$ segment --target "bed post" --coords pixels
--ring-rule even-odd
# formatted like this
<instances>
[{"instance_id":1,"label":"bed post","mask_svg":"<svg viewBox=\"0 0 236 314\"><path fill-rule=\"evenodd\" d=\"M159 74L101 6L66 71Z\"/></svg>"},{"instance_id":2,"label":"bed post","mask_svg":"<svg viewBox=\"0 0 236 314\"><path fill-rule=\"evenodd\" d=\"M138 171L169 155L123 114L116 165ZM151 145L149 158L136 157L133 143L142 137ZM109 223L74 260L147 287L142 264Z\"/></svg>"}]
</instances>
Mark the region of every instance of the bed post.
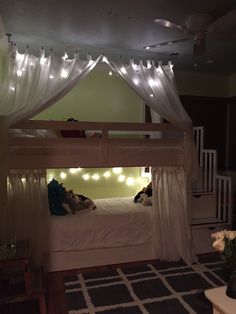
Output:
<instances>
[{"instance_id":1,"label":"bed post","mask_svg":"<svg viewBox=\"0 0 236 314\"><path fill-rule=\"evenodd\" d=\"M187 197L186 202L187 200L187 206L189 217L189 221L191 225L191 217L192 213L191 208L191 196L192 192L191 175L191 171L190 167L191 163L189 162L189 158L191 158L189 148L191 139L190 135L188 131L185 131L184 134L184 169L186 176L186 191Z\"/></svg>"},{"instance_id":2,"label":"bed post","mask_svg":"<svg viewBox=\"0 0 236 314\"><path fill-rule=\"evenodd\" d=\"M7 116L0 116L0 141L1 145L0 154L0 213L1 217L0 236L0 241L5 241L6 239L5 229L7 221L7 178L9 170L9 165L8 161L9 157L8 146L8 121Z\"/></svg>"}]
</instances>

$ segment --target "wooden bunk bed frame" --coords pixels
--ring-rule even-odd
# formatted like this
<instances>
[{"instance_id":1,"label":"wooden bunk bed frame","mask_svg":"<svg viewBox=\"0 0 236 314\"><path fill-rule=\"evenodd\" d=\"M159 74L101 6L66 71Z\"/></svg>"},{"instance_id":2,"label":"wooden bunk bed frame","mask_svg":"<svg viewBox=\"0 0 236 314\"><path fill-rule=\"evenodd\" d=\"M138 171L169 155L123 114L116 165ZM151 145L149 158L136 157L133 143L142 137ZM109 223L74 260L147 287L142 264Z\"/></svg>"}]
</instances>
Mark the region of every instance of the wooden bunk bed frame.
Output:
<instances>
[{"instance_id":1,"label":"wooden bunk bed frame","mask_svg":"<svg viewBox=\"0 0 236 314\"><path fill-rule=\"evenodd\" d=\"M54 138L47 137L43 138L39 137L9 137L9 169L37 169L85 167L113 167L120 166L124 167L133 166L184 166L184 161L187 155L186 148L186 135L184 131L168 123L130 123L84 122L39 121L32 120L14 125L11 129L34 129L55 130L60 134L60 130L93 130L99 132L100 137L78 138L65 138L60 135ZM88 267L120 263L154 259L155 257L154 247L152 243L147 243L129 247L105 248L82 251L48 252L47 261L47 271L58 271L68 269ZM162 134L173 132L178 132L178 136L166 138L151 138L147 136L154 132L162 132Z\"/></svg>"},{"instance_id":2,"label":"wooden bunk bed frame","mask_svg":"<svg viewBox=\"0 0 236 314\"><path fill-rule=\"evenodd\" d=\"M102 122L72 122L50 121L41 121L32 120L14 125L12 129L31 129L61 130L94 130L100 132L100 137L78 138L64 138L60 136L55 138L45 137L47 138L37 137L32 138L24 137L13 137L9 138L9 169L37 169L77 167L94 167L135 166L184 166L185 144L186 136L183 131L169 123L156 124L148 123L122 123L116 122L112 123ZM165 132L182 132L182 137L174 138L148 138L147 135L155 131ZM132 136L127 137L127 133ZM120 134L114 135L114 132ZM110 135L113 131L113 136Z\"/></svg>"}]
</instances>

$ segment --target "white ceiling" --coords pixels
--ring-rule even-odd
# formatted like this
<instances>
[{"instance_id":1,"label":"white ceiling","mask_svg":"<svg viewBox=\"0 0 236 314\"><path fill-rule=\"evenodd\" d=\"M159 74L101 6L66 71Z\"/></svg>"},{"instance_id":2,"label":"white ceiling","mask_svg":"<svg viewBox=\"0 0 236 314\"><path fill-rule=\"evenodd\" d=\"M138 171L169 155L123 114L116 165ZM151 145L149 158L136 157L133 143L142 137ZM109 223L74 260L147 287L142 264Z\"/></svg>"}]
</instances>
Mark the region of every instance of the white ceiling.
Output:
<instances>
[{"instance_id":1,"label":"white ceiling","mask_svg":"<svg viewBox=\"0 0 236 314\"><path fill-rule=\"evenodd\" d=\"M165 19L180 25L184 25L186 18L192 14L201 13L211 13L215 19L225 14L236 7L236 0L118 0L46 0L0 0L0 12L2 16L6 32L12 34L11 40L15 42L22 50L28 43L33 53L37 54L42 45L49 52L52 47L54 52L60 56L66 48L70 55L77 49L83 57L90 52L94 57L101 53L114 59L121 57L126 60L131 57L157 60L161 59L165 62L172 59L176 70L214 73L228 75L236 72L236 20L234 26L212 38L207 39L207 53L197 61L193 59L192 52L193 41L184 42L170 45L160 46L152 50L144 50L144 46L178 39L187 38L185 34L176 30L166 28L153 22L157 18Z\"/></svg>"}]
</instances>

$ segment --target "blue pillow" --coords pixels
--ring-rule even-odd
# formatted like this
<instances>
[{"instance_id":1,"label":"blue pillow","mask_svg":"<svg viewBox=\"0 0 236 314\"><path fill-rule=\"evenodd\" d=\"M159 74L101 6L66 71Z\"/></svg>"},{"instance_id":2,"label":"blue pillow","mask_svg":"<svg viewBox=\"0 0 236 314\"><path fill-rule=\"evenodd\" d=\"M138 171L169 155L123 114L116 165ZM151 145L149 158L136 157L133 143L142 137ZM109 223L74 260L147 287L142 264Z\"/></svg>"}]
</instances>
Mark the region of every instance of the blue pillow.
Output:
<instances>
[{"instance_id":1,"label":"blue pillow","mask_svg":"<svg viewBox=\"0 0 236 314\"><path fill-rule=\"evenodd\" d=\"M68 214L68 213L62 205L62 204L65 200L66 192L65 188L54 179L52 179L52 180L48 185L48 194L49 208L51 212L52 215L60 215L60 216Z\"/></svg>"}]
</instances>

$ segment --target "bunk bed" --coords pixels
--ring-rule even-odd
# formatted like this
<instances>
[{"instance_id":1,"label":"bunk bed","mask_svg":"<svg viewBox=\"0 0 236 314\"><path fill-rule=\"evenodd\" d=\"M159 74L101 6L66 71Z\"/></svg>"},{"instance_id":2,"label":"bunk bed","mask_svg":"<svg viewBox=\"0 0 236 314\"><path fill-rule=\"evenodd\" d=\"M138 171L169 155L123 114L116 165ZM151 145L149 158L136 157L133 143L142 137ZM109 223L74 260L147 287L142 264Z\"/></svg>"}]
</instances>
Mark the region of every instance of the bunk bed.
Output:
<instances>
[{"instance_id":1,"label":"bunk bed","mask_svg":"<svg viewBox=\"0 0 236 314\"><path fill-rule=\"evenodd\" d=\"M67 122L55 121L39 121L31 120L23 123L18 123L11 128L9 139L9 164L11 169L22 169L82 167L149 166L184 166L185 144L185 135L183 131L169 123L158 124L144 123ZM154 228L152 207L134 203L132 197L127 198L118 198L99 200L93 200L97 206L96 210L79 212L74 215L58 216L50 216L47 261L47 271L53 271L135 261L155 259L155 255L153 243L154 239ZM95 130L100 132L101 136L85 138L65 137L60 136L62 130ZM40 136L12 136L16 130L28 130L26 134L41 134ZM168 133L168 136L160 138L144 137L156 132ZM48 136L46 130L54 131L58 136L51 136L52 131ZM40 133L32 130L44 130L45 137Z\"/></svg>"}]
</instances>

